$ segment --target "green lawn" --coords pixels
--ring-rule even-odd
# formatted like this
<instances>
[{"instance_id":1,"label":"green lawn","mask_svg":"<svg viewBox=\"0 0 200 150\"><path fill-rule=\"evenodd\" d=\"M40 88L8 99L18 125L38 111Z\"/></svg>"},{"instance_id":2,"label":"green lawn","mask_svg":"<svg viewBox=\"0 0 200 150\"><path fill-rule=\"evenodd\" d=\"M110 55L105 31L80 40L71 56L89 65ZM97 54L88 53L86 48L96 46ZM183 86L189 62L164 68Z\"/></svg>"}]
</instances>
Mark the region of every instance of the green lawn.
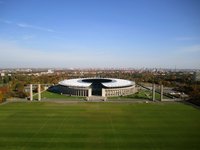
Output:
<instances>
[{"instance_id":1,"label":"green lawn","mask_svg":"<svg viewBox=\"0 0 200 150\"><path fill-rule=\"evenodd\" d=\"M64 99L62 100L66 99L64 100L80 99L80 100L84 98L85 97L71 96L63 95L51 92L47 91L43 91L45 92L42 92L41 97L43 99ZM38 97L37 93L34 97L36 100Z\"/></svg>"},{"instance_id":2,"label":"green lawn","mask_svg":"<svg viewBox=\"0 0 200 150\"><path fill-rule=\"evenodd\" d=\"M32 149L43 150L56 150L67 149L71 150L75 149L84 150L84 149L97 150L109 149L114 150L131 150L135 149L138 150L142 149L153 150L196 150L200 149L200 110L194 108L190 106L179 103L152 103L144 104L133 103L90 103L84 102L75 104L63 103L64 104L41 102L33 102L19 103L11 103L0 105L0 149L5 150L28 150Z\"/></svg>"},{"instance_id":3,"label":"green lawn","mask_svg":"<svg viewBox=\"0 0 200 150\"><path fill-rule=\"evenodd\" d=\"M148 90L141 90L135 93L135 94L124 96L111 97L107 98L113 100L116 99L114 100L125 99L152 99L152 92ZM155 98L156 100L160 100L160 94L159 93L155 93ZM164 96L162 97L165 99L170 99L168 97Z\"/></svg>"}]
</instances>

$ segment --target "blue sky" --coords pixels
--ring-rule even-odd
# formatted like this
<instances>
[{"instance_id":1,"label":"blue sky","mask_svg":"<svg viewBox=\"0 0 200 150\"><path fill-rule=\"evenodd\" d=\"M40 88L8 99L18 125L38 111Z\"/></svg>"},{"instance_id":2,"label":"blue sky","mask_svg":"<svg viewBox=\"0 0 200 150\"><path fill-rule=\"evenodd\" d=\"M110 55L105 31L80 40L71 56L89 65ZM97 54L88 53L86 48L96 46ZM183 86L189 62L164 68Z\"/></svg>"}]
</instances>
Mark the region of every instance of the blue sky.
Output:
<instances>
[{"instance_id":1,"label":"blue sky","mask_svg":"<svg viewBox=\"0 0 200 150\"><path fill-rule=\"evenodd\" d=\"M0 67L55 67L78 68L99 67L103 68L120 67L130 67L139 68L143 67L154 68L193 68L200 69L200 0L0 0Z\"/></svg>"}]
</instances>

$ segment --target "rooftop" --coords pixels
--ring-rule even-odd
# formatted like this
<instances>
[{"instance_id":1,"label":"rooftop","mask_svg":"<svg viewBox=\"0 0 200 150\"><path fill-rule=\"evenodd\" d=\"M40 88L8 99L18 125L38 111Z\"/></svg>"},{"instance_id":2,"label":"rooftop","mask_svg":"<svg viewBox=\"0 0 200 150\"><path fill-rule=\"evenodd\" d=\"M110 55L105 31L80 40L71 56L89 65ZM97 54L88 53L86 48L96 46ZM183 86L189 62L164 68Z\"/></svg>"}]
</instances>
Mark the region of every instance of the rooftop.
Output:
<instances>
[{"instance_id":1,"label":"rooftop","mask_svg":"<svg viewBox=\"0 0 200 150\"><path fill-rule=\"evenodd\" d=\"M103 80L101 81L100 81L105 87L112 88L122 87L134 85L135 83L132 81L121 79L113 78L78 78L76 79L71 79L60 81L59 84L65 86L83 87L89 87L92 83L92 81L97 80ZM89 80L91 79L91 82L88 82ZM84 81L85 80L87 79L87 82ZM103 81L107 80L106 81L106 82ZM109 79L109 83L108 81Z\"/></svg>"}]
</instances>

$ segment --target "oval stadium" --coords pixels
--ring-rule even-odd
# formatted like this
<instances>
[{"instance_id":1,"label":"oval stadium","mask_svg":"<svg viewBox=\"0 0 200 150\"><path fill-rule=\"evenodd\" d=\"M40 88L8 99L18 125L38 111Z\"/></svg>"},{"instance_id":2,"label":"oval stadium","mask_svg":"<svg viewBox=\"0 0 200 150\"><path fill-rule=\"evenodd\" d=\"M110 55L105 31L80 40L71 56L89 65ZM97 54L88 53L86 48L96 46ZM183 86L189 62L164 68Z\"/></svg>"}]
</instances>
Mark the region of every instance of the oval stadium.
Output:
<instances>
[{"instance_id":1,"label":"oval stadium","mask_svg":"<svg viewBox=\"0 0 200 150\"><path fill-rule=\"evenodd\" d=\"M127 80L122 79L110 78L79 78L75 79L70 79L61 81L57 84L59 85L55 87L52 90L57 92L63 94L78 96L84 96L88 97L93 96L100 96L105 97L120 96L129 95L135 93L136 91L135 86L135 82Z\"/></svg>"}]
</instances>

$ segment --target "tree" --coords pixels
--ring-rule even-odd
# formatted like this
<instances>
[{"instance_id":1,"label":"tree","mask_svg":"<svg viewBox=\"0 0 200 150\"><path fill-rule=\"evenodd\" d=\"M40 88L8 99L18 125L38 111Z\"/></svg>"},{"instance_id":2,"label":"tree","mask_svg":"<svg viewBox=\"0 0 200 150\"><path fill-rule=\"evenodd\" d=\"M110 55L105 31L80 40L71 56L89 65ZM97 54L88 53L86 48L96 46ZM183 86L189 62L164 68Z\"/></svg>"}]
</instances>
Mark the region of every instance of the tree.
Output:
<instances>
[{"instance_id":1,"label":"tree","mask_svg":"<svg viewBox=\"0 0 200 150\"><path fill-rule=\"evenodd\" d=\"M19 92L25 91L24 90L24 84L19 82L15 85L15 90Z\"/></svg>"},{"instance_id":2,"label":"tree","mask_svg":"<svg viewBox=\"0 0 200 150\"><path fill-rule=\"evenodd\" d=\"M1 91L0 92L0 102L4 101L3 100L3 95Z\"/></svg>"}]
</instances>

